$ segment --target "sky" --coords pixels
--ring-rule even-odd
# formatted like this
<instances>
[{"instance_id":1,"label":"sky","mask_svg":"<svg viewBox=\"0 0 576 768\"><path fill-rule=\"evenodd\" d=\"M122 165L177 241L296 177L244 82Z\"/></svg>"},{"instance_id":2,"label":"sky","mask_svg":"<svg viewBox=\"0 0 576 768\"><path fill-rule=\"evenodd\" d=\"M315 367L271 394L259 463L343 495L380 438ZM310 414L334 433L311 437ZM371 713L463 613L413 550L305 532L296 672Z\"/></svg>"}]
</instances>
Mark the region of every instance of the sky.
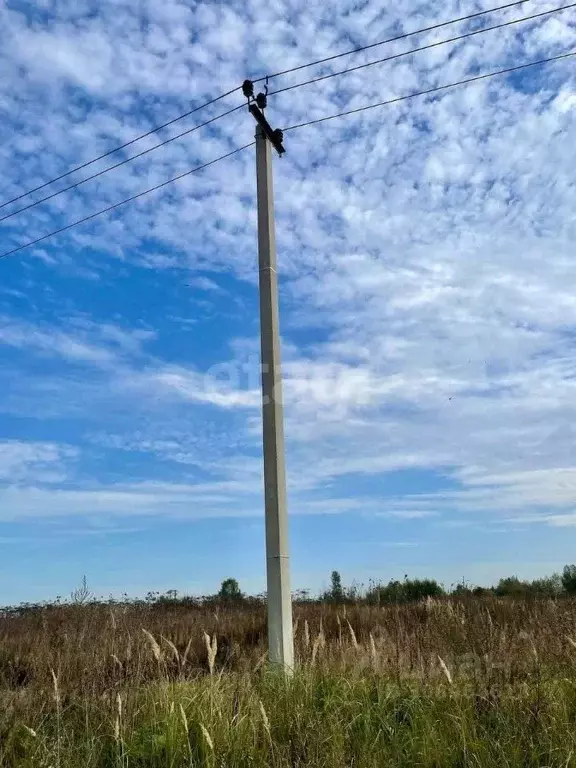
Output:
<instances>
[{"instance_id":1,"label":"sky","mask_svg":"<svg viewBox=\"0 0 576 768\"><path fill-rule=\"evenodd\" d=\"M346 583L416 576L484 584L507 575L535 578L576 560L576 179L576 59L564 60L285 133L286 155L274 160L288 486L293 587L320 590L336 568ZM68 596L84 577L96 595L143 595L150 590L213 593L222 579L234 576L248 593L265 590L254 147L0 262L0 604ZM253 78L491 7L486 1L381 3L376 0L233 0L229 2L15 1L0 3L3 38L0 55L0 204ZM576 49L576 10L570 9L269 97L266 114L273 127L283 127ZM252 141L255 121L243 109L81 186L0 222L2 253ZM528 0L523 5L270 80L271 90L487 26L556 7L548 2ZM1 216L243 102L238 92L136 145L0 210Z\"/></svg>"}]
</instances>

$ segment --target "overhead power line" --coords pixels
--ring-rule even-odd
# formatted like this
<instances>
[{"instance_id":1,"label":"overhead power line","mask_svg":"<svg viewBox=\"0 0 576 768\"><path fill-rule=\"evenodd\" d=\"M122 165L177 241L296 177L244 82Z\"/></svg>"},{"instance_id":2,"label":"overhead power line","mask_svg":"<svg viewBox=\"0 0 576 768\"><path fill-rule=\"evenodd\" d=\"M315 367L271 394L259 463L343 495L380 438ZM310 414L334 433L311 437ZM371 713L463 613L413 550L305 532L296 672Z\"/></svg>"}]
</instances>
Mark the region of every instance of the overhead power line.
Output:
<instances>
[{"instance_id":1,"label":"overhead power line","mask_svg":"<svg viewBox=\"0 0 576 768\"><path fill-rule=\"evenodd\" d=\"M576 7L576 2L574 3L521 18L512 20L433 43L339 71L328 74L270 92L269 96L276 95L338 76L397 59L484 33L542 17L571 8ZM12 211L0 217L0 223L80 186L122 166L142 157L168 144L243 108L242 103L213 118L175 135L130 157L124 159L98 172Z\"/></svg>"},{"instance_id":2,"label":"overhead power line","mask_svg":"<svg viewBox=\"0 0 576 768\"><path fill-rule=\"evenodd\" d=\"M50 238L112 211L120 207L192 174L200 171L240 152L254 145L254 140L225 154L145 190L122 200L116 203L37 238L1 254L0 255L0 260L46 240Z\"/></svg>"},{"instance_id":3,"label":"overhead power line","mask_svg":"<svg viewBox=\"0 0 576 768\"><path fill-rule=\"evenodd\" d=\"M455 82L412 93L384 101L326 116L290 126L282 129L284 132L324 122L341 117L359 113L379 107L391 105L420 96L428 95L486 79L500 75L511 73L532 67L566 59L570 57L576 56L576 51L572 51L567 53L491 72L475 76Z\"/></svg>"},{"instance_id":4,"label":"overhead power line","mask_svg":"<svg viewBox=\"0 0 576 768\"><path fill-rule=\"evenodd\" d=\"M270 79L331 61L416 35L421 34L448 26L521 5L531 0L516 0L516 1L453 19L416 30L337 54L258 78L252 82L260 82L268 78ZM107 151L85 162L73 167L67 171L10 199L0 203L0 209L65 178L70 175L112 155L161 130L231 95L240 89L236 87L190 110L139 135L130 140ZM72 185L61 192L67 191L76 185Z\"/></svg>"},{"instance_id":5,"label":"overhead power line","mask_svg":"<svg viewBox=\"0 0 576 768\"><path fill-rule=\"evenodd\" d=\"M576 2L517 19L510 20L499 24L468 32L463 34L439 41L434 42L420 47L388 56L380 59L365 63L339 71L326 74L303 82L290 85L268 93L268 96L276 95L335 77L367 68L379 64L388 62L448 44L457 42L481 34L543 17L576 7Z\"/></svg>"},{"instance_id":6,"label":"overhead power line","mask_svg":"<svg viewBox=\"0 0 576 768\"><path fill-rule=\"evenodd\" d=\"M64 173L28 190L13 198L4 202L0 203L0 209L48 186L113 154L132 145L137 142L152 135L169 126L211 105L240 90L238 86L162 124L157 126L110 150L70 169Z\"/></svg>"},{"instance_id":7,"label":"overhead power line","mask_svg":"<svg viewBox=\"0 0 576 768\"><path fill-rule=\"evenodd\" d=\"M338 118L397 103L420 96L428 95L497 76L523 70L532 67L567 59L576 55L576 51L572 51L563 54L475 76L455 82L416 92L384 101L311 120L284 128L284 132L301 128L321 123ZM28 242L1 254L0 260L91 220L114 210L124 205L183 178L206 168L218 162L234 155L254 145L253 141L192 169L125 199Z\"/></svg>"},{"instance_id":8,"label":"overhead power line","mask_svg":"<svg viewBox=\"0 0 576 768\"><path fill-rule=\"evenodd\" d=\"M338 54L333 55L264 76L251 80L255 83L278 77L335 60L380 46L408 38L412 36L432 31L454 24L466 21L499 11L521 5L531 0L517 0L517 1L509 3L449 20L405 33L370 44L352 49Z\"/></svg>"},{"instance_id":9,"label":"overhead power line","mask_svg":"<svg viewBox=\"0 0 576 768\"><path fill-rule=\"evenodd\" d=\"M0 217L0 223L16 215L78 187L107 173L118 168L168 144L201 128L211 124L245 107L245 105L241 104L227 111L200 124L194 126L161 142L119 162L64 188L43 197L27 205L12 211L4 216Z\"/></svg>"}]
</instances>

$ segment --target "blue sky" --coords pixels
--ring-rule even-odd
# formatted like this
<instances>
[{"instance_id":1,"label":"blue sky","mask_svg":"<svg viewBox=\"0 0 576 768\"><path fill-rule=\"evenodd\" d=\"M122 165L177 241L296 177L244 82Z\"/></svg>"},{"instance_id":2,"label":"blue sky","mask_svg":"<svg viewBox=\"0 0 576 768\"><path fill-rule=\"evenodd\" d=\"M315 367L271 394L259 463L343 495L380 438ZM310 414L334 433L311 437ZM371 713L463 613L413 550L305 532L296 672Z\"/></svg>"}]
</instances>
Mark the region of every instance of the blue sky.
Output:
<instances>
[{"instance_id":1,"label":"blue sky","mask_svg":"<svg viewBox=\"0 0 576 768\"><path fill-rule=\"evenodd\" d=\"M418 575L486 584L501 575L539 576L576 559L576 468L574 461L576 282L576 72L573 59L286 134L287 156L274 160L294 588L320 589L336 567L347 582ZM139 595L151 590L214 591L223 578L234 575L249 592L264 588L254 156L248 150L117 211L0 262L0 604L68 595L85 575L94 593ZM0 202L20 193L201 103L243 80L488 7L484 2L400 3L384 10L377 1L183 3L7 2L0 9L5 37L1 53ZM268 117L282 127L576 48L576 15L571 10L270 98ZM4 251L249 142L255 129L249 114L242 111L1 224ZM462 24L343 60L348 66L462 33ZM165 138L238 103L233 96L160 134ZM486 20L490 25L555 6L532 0ZM276 80L276 88L331 71L328 66ZM133 149L143 149L159 140L150 136Z\"/></svg>"}]
</instances>

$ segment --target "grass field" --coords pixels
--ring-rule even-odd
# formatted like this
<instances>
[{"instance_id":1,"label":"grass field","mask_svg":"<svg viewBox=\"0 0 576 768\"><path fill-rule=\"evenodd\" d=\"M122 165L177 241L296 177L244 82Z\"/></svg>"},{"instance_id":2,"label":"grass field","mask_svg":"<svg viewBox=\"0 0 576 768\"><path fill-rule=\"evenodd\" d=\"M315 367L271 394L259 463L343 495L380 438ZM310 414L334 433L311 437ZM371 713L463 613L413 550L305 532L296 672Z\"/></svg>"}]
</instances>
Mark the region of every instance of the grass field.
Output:
<instances>
[{"instance_id":1,"label":"grass field","mask_svg":"<svg viewBox=\"0 0 576 768\"><path fill-rule=\"evenodd\" d=\"M269 670L265 662L265 614L263 605L217 606L86 604L54 607L0 618L0 765L5 766L63 767L234 766L454 766L576 766L576 601L570 598L527 600L469 598L465 600L445 599L401 606L336 606L306 603L295 607L295 631L298 665L291 680Z\"/></svg>"}]
</instances>

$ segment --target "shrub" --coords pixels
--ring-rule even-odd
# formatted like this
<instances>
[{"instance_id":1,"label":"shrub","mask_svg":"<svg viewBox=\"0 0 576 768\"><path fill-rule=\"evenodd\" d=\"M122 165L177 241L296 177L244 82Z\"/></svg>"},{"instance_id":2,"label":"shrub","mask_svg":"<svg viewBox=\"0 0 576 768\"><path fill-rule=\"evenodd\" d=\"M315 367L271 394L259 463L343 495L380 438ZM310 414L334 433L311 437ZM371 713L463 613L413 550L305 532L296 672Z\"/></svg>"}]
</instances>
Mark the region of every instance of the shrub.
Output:
<instances>
[{"instance_id":1,"label":"shrub","mask_svg":"<svg viewBox=\"0 0 576 768\"><path fill-rule=\"evenodd\" d=\"M405 603L418 601L429 597L436 598L443 596L445 592L441 585L435 579L410 579L406 578L403 582L396 580L391 580L387 585L377 584L368 589L366 596L367 601L372 604L399 603Z\"/></svg>"},{"instance_id":2,"label":"shrub","mask_svg":"<svg viewBox=\"0 0 576 768\"><path fill-rule=\"evenodd\" d=\"M218 596L219 599L225 602L237 602L244 599L244 595L241 591L237 580L233 578L227 578L222 582Z\"/></svg>"},{"instance_id":3,"label":"shrub","mask_svg":"<svg viewBox=\"0 0 576 768\"><path fill-rule=\"evenodd\" d=\"M561 579L562 585L565 591L569 594L576 594L576 565L571 565L566 565L563 570L563 573Z\"/></svg>"}]
</instances>

